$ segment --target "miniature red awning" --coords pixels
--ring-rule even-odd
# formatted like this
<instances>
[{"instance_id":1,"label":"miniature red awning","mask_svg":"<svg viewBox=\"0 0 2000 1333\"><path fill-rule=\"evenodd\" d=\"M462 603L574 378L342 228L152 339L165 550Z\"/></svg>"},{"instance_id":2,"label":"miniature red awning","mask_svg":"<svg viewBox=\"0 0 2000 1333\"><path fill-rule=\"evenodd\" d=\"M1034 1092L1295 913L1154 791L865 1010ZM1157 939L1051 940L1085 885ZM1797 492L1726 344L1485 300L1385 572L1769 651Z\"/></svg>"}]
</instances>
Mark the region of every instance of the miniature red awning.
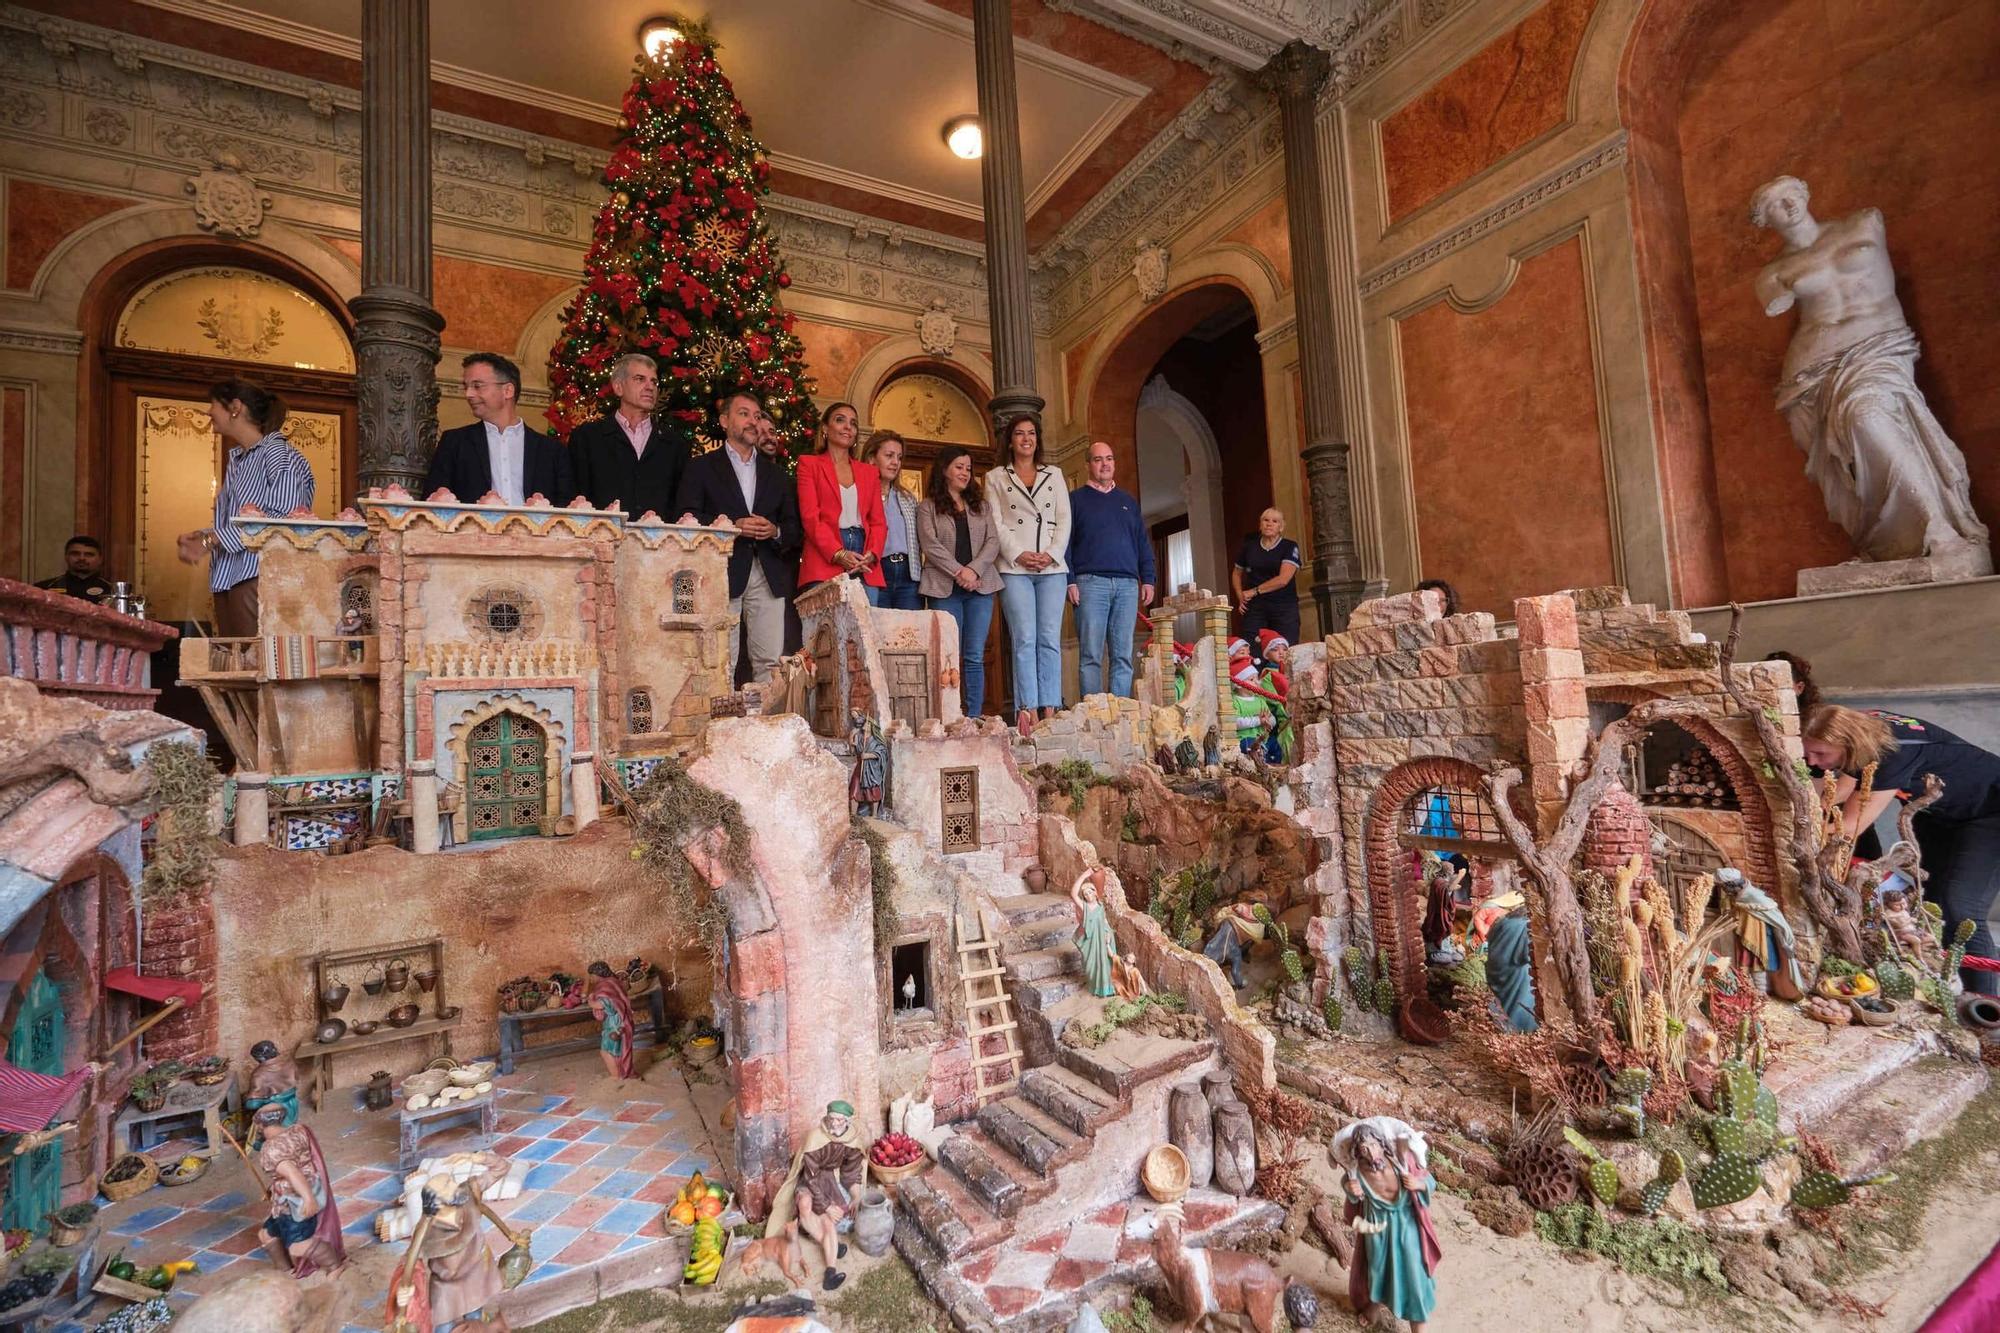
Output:
<instances>
[{"instance_id":1,"label":"miniature red awning","mask_svg":"<svg viewBox=\"0 0 2000 1333\"><path fill-rule=\"evenodd\" d=\"M27 1133L46 1128L80 1087L90 1079L93 1070L87 1065L60 1077L31 1072L0 1058L0 1132Z\"/></svg>"},{"instance_id":2,"label":"miniature red awning","mask_svg":"<svg viewBox=\"0 0 2000 1333\"><path fill-rule=\"evenodd\" d=\"M106 989L131 994L144 999L162 1003L178 996L188 1006L199 1001L203 993L200 983L157 976L141 976L133 966L116 968L105 975L104 984Z\"/></svg>"}]
</instances>

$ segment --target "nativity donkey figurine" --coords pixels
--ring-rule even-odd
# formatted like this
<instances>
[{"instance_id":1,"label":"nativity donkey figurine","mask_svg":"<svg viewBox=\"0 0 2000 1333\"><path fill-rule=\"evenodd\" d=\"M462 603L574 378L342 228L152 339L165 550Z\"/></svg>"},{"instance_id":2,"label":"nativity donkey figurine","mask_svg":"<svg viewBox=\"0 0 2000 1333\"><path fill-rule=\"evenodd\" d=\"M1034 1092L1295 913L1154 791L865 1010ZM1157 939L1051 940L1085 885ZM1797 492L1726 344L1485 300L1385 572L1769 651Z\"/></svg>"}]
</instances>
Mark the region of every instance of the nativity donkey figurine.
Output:
<instances>
[{"instance_id":1,"label":"nativity donkey figurine","mask_svg":"<svg viewBox=\"0 0 2000 1333\"><path fill-rule=\"evenodd\" d=\"M1246 1317L1254 1333L1272 1333L1286 1284L1271 1265L1251 1255L1235 1251L1187 1247L1183 1235L1183 1211L1177 1202L1158 1209L1153 1252L1168 1287L1193 1329L1202 1329L1214 1314L1240 1314Z\"/></svg>"}]
</instances>

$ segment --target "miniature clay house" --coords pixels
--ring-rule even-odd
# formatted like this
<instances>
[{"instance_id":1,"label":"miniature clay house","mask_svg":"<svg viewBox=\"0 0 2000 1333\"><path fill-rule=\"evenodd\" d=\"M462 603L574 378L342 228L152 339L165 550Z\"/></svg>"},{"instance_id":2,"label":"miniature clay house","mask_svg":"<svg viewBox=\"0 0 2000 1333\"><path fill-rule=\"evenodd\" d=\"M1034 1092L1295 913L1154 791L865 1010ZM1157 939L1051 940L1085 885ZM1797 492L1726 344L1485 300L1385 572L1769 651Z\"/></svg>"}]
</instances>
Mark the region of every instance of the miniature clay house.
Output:
<instances>
[{"instance_id":1,"label":"miniature clay house","mask_svg":"<svg viewBox=\"0 0 2000 1333\"><path fill-rule=\"evenodd\" d=\"M454 841L569 832L596 817L599 762L627 782L641 782L659 756L690 751L707 722L712 697L727 694L727 531L589 509L461 504L448 494L420 502L391 489L334 518L242 516L234 520L261 555L259 636L255 640L207 639L184 644L181 673L207 697L238 758L238 793L267 801L274 832L286 847L316 847L380 818L383 802L440 800ZM263 840L239 799L238 841ZM415 790L434 781L441 797Z\"/></svg>"},{"instance_id":2,"label":"miniature clay house","mask_svg":"<svg viewBox=\"0 0 2000 1333\"><path fill-rule=\"evenodd\" d=\"M797 597L804 649L813 661L814 675L807 706L808 722L817 736L845 740L853 712L859 711L875 719L887 735L898 721L912 731L931 719L952 723L962 716L957 678L958 652L955 621L942 614L870 608L856 581L844 578L825 581Z\"/></svg>"}]
</instances>

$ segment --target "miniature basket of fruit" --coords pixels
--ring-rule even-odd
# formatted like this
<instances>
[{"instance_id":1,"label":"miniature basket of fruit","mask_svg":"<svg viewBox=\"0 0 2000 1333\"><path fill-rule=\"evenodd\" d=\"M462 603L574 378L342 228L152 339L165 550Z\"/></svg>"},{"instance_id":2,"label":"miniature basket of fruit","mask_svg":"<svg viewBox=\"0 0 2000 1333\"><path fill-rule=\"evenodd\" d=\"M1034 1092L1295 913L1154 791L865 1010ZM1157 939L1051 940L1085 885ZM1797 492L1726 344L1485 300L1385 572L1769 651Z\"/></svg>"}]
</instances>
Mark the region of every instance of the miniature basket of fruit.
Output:
<instances>
[{"instance_id":1,"label":"miniature basket of fruit","mask_svg":"<svg viewBox=\"0 0 2000 1333\"><path fill-rule=\"evenodd\" d=\"M688 1257L684 1264L681 1285L685 1287L705 1287L714 1285L731 1249L736 1243L736 1238L716 1220L704 1219L697 1222L690 1236Z\"/></svg>"},{"instance_id":2,"label":"miniature basket of fruit","mask_svg":"<svg viewBox=\"0 0 2000 1333\"><path fill-rule=\"evenodd\" d=\"M14 1325L18 1322L34 1323L32 1319L17 1321L14 1312L44 1300L61 1285L75 1260L68 1256L49 1250L22 1259L19 1272L0 1285L0 1324Z\"/></svg>"},{"instance_id":3,"label":"miniature basket of fruit","mask_svg":"<svg viewBox=\"0 0 2000 1333\"><path fill-rule=\"evenodd\" d=\"M693 1227L703 1221L719 1219L729 1206L730 1194L726 1187L706 1179L698 1170L677 1192L674 1202L665 1209L667 1222L682 1229Z\"/></svg>"},{"instance_id":4,"label":"miniature basket of fruit","mask_svg":"<svg viewBox=\"0 0 2000 1333\"><path fill-rule=\"evenodd\" d=\"M1858 972L1848 976L1823 976L1819 984L1820 994L1827 998L1842 1002L1858 998L1874 995L1880 990L1874 978L1865 972Z\"/></svg>"},{"instance_id":5,"label":"miniature basket of fruit","mask_svg":"<svg viewBox=\"0 0 2000 1333\"><path fill-rule=\"evenodd\" d=\"M230 1062L227 1057L215 1055L203 1058L188 1067L185 1075L191 1083L201 1086L215 1086L227 1079Z\"/></svg>"},{"instance_id":6,"label":"miniature basket of fruit","mask_svg":"<svg viewBox=\"0 0 2000 1333\"><path fill-rule=\"evenodd\" d=\"M50 1226L49 1240L51 1244L60 1247L68 1247L80 1243L88 1233L88 1229L97 1212L96 1204L85 1201L67 1206L47 1215Z\"/></svg>"},{"instance_id":7,"label":"miniature basket of fruit","mask_svg":"<svg viewBox=\"0 0 2000 1333\"><path fill-rule=\"evenodd\" d=\"M150 1300L173 1289L174 1284L182 1274L200 1271L194 1261L182 1260L142 1268L119 1252L107 1262L92 1289L98 1292L136 1302Z\"/></svg>"},{"instance_id":8,"label":"miniature basket of fruit","mask_svg":"<svg viewBox=\"0 0 2000 1333\"><path fill-rule=\"evenodd\" d=\"M169 1187L183 1186L193 1182L207 1173L211 1164L210 1158L194 1154L188 1154L174 1161L160 1166L160 1184Z\"/></svg>"},{"instance_id":9,"label":"miniature basket of fruit","mask_svg":"<svg viewBox=\"0 0 2000 1333\"><path fill-rule=\"evenodd\" d=\"M908 1135L892 1132L877 1139L868 1150L869 1169L877 1181L885 1185L893 1185L924 1169L928 1158L922 1145Z\"/></svg>"},{"instance_id":10,"label":"miniature basket of fruit","mask_svg":"<svg viewBox=\"0 0 2000 1333\"><path fill-rule=\"evenodd\" d=\"M159 1180L158 1166L149 1156L136 1153L127 1153L114 1160L107 1169L99 1184L100 1193L113 1202L120 1202L137 1196L152 1188Z\"/></svg>"}]
</instances>

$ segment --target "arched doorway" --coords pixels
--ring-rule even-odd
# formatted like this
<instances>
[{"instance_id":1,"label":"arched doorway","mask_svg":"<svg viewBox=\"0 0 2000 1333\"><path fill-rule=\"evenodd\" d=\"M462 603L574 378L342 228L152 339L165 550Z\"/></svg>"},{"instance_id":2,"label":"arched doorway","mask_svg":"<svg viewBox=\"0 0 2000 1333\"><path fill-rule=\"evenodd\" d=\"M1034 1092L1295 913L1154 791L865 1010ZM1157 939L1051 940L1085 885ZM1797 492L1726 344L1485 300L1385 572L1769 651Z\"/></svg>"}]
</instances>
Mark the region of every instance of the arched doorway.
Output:
<instances>
[{"instance_id":1,"label":"arched doorway","mask_svg":"<svg viewBox=\"0 0 2000 1333\"><path fill-rule=\"evenodd\" d=\"M1135 491L1152 535L1165 595L1184 580L1226 594L1235 548L1275 496L1262 355L1257 342L1258 318L1250 296L1235 281L1211 277L1160 300L1135 319L1111 344L1091 385L1085 412L1090 438L1110 441L1116 453L1119 483ZM1289 535L1302 540L1305 534L1298 514L1287 514Z\"/></svg>"},{"instance_id":2,"label":"arched doorway","mask_svg":"<svg viewBox=\"0 0 2000 1333\"><path fill-rule=\"evenodd\" d=\"M471 840L534 836L548 831L549 785L549 737L546 729L525 713L503 708L472 728L467 738L466 761L468 779L467 794Z\"/></svg>"},{"instance_id":3,"label":"arched doorway","mask_svg":"<svg viewBox=\"0 0 2000 1333\"><path fill-rule=\"evenodd\" d=\"M206 421L207 388L220 378L243 377L277 391L291 409L285 432L314 465L316 512L331 517L354 495L357 416L351 322L343 303L316 278L261 247L200 241L141 247L101 274L84 301L90 331L79 470L88 480L78 497L79 524L106 542L107 565L148 597L150 615L170 623L207 623L213 618L203 569L179 564L172 541L179 532L209 525L226 451Z\"/></svg>"}]
</instances>

